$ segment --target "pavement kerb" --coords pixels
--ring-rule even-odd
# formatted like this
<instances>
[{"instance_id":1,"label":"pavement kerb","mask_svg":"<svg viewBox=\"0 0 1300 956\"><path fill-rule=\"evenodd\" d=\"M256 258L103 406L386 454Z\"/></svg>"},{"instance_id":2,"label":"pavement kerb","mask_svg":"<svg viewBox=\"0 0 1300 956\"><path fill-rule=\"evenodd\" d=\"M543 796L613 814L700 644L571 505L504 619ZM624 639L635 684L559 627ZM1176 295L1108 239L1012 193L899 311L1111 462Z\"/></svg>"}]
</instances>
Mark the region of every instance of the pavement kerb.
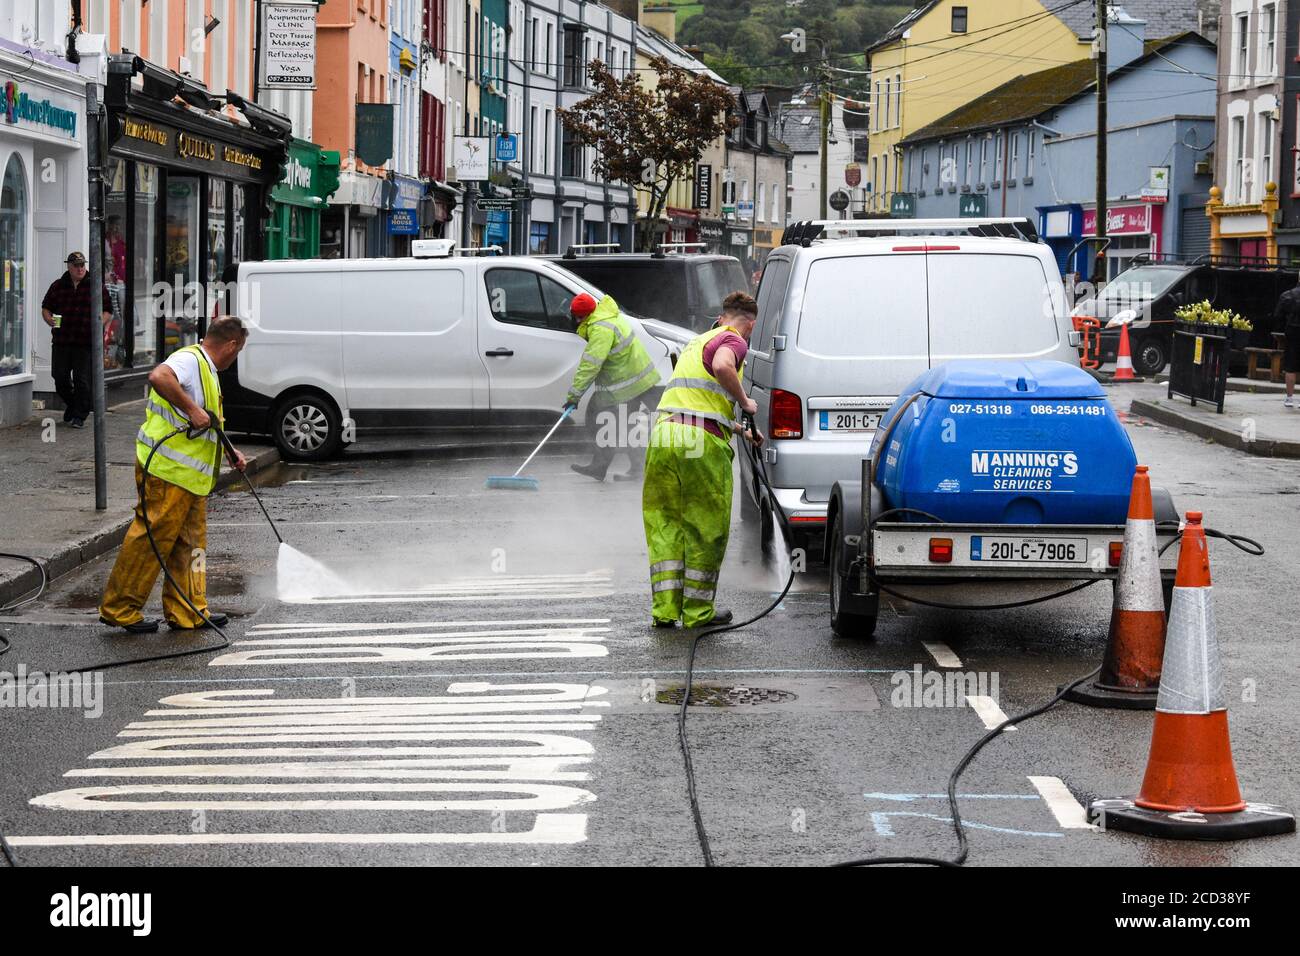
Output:
<instances>
[{"instance_id":1,"label":"pavement kerb","mask_svg":"<svg viewBox=\"0 0 1300 956\"><path fill-rule=\"evenodd\" d=\"M132 520L132 515L128 514L120 519L85 536L59 545L50 554L32 554L43 566L51 582L119 546ZM25 566L14 575L0 579L0 605L5 605L34 591L40 584L40 573L35 567ZM280 453L277 447L271 446L262 449L248 457L247 473L251 476L271 467L280 461ZM215 491L222 491L243 479L234 470L222 470Z\"/></svg>"},{"instance_id":2,"label":"pavement kerb","mask_svg":"<svg viewBox=\"0 0 1300 956\"><path fill-rule=\"evenodd\" d=\"M1300 458L1300 442L1261 438L1251 441L1244 439L1238 430L1204 421L1182 413L1176 408L1166 404L1138 399L1133 399L1130 406L1130 413L1144 416L1161 424L1188 432L1237 450L1263 457Z\"/></svg>"}]
</instances>

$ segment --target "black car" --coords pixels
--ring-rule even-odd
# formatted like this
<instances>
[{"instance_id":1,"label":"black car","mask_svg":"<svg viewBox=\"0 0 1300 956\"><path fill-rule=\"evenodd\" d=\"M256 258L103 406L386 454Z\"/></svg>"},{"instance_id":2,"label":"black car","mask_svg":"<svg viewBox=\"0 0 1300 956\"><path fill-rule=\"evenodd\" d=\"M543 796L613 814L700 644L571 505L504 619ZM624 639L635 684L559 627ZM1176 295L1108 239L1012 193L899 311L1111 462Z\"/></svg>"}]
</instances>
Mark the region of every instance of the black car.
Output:
<instances>
[{"instance_id":1,"label":"black car","mask_svg":"<svg viewBox=\"0 0 1300 956\"><path fill-rule=\"evenodd\" d=\"M698 333L708 330L721 312L722 300L735 290L750 292L750 284L738 259L716 254L643 253L582 254L571 251L562 256L550 256L556 263L612 296L623 310L640 318L654 319Z\"/></svg>"},{"instance_id":2,"label":"black car","mask_svg":"<svg viewBox=\"0 0 1300 956\"><path fill-rule=\"evenodd\" d=\"M1103 364L1114 362L1118 351L1119 328L1105 329L1106 323L1128 308L1139 314L1129 326L1130 346L1134 370L1140 375L1151 376L1162 370L1169 360L1176 310L1186 305L1208 300L1214 308L1235 310L1254 325L1248 344L1259 347L1272 347L1273 315L1279 295L1297 284L1298 269L1267 265L1255 260L1203 256L1192 259L1165 255L1136 258L1134 265L1111 280L1097 296L1078 302L1073 315L1099 318L1102 324L1100 358Z\"/></svg>"}]
</instances>

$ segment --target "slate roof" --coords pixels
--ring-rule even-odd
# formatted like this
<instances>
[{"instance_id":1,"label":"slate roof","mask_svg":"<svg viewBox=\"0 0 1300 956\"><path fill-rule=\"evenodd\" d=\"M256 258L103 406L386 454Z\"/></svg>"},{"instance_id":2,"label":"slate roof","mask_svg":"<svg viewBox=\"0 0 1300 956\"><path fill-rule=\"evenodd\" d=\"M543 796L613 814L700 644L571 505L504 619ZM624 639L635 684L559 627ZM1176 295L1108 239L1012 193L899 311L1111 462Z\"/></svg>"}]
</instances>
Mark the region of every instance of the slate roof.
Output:
<instances>
[{"instance_id":1,"label":"slate roof","mask_svg":"<svg viewBox=\"0 0 1300 956\"><path fill-rule=\"evenodd\" d=\"M776 124L776 129L780 131L780 137L793 153L814 153L820 151L820 119L819 110L814 107L794 107L782 112L784 124Z\"/></svg>"},{"instance_id":2,"label":"slate roof","mask_svg":"<svg viewBox=\"0 0 1300 956\"><path fill-rule=\"evenodd\" d=\"M903 139L904 145L937 139L958 133L1014 124L1026 121L1089 91L1095 83L1095 62L1090 59L1080 59L1057 67L1019 76L951 112ZM1147 41L1144 55L1111 73L1113 79L1154 58L1157 53L1183 42L1209 44L1207 40L1194 33L1182 33L1175 36Z\"/></svg>"}]
</instances>

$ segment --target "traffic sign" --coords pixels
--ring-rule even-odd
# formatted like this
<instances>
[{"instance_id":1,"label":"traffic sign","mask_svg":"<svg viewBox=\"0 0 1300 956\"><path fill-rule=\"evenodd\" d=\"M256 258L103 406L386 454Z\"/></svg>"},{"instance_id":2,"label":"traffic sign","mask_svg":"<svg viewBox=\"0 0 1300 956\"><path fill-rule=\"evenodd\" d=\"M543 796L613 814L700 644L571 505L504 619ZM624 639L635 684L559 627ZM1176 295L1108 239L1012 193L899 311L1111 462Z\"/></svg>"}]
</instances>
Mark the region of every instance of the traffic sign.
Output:
<instances>
[{"instance_id":1,"label":"traffic sign","mask_svg":"<svg viewBox=\"0 0 1300 956\"><path fill-rule=\"evenodd\" d=\"M486 211L508 211L513 209L516 202L516 199L506 198L481 198L475 202L476 208Z\"/></svg>"}]
</instances>

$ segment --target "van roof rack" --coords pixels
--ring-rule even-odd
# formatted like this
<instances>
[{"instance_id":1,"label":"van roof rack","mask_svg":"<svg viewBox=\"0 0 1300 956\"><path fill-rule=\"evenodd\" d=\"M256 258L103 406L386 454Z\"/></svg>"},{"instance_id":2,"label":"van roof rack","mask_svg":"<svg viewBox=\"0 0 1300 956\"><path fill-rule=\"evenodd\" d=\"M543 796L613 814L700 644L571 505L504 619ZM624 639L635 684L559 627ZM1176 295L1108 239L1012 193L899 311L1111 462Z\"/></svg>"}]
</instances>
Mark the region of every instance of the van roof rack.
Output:
<instances>
[{"instance_id":1,"label":"van roof rack","mask_svg":"<svg viewBox=\"0 0 1300 956\"><path fill-rule=\"evenodd\" d=\"M677 242L675 243L664 243L658 244L652 254L652 258L664 258L669 254L678 254L678 250L702 249L707 248L707 244L703 242Z\"/></svg>"},{"instance_id":2,"label":"van roof rack","mask_svg":"<svg viewBox=\"0 0 1300 956\"><path fill-rule=\"evenodd\" d=\"M811 220L794 222L783 231L781 243L808 246L814 240L852 238L871 235L890 236L923 234L936 235L963 235L1007 238L1030 242L1038 242L1037 229L1029 219L1022 217L994 218L914 219Z\"/></svg>"},{"instance_id":3,"label":"van roof rack","mask_svg":"<svg viewBox=\"0 0 1300 956\"><path fill-rule=\"evenodd\" d=\"M1206 265L1227 268L1234 268L1258 271L1279 271L1288 273L1297 272L1297 266L1265 257L1214 255L1206 253L1190 254L1168 253L1143 253L1134 257L1133 264L1176 265L1199 266Z\"/></svg>"},{"instance_id":4,"label":"van roof rack","mask_svg":"<svg viewBox=\"0 0 1300 956\"><path fill-rule=\"evenodd\" d=\"M591 249L609 249L620 250L622 244L611 242L609 243L600 243L572 244L568 246L563 256L564 259L573 259L577 258L579 252L584 252Z\"/></svg>"}]
</instances>

